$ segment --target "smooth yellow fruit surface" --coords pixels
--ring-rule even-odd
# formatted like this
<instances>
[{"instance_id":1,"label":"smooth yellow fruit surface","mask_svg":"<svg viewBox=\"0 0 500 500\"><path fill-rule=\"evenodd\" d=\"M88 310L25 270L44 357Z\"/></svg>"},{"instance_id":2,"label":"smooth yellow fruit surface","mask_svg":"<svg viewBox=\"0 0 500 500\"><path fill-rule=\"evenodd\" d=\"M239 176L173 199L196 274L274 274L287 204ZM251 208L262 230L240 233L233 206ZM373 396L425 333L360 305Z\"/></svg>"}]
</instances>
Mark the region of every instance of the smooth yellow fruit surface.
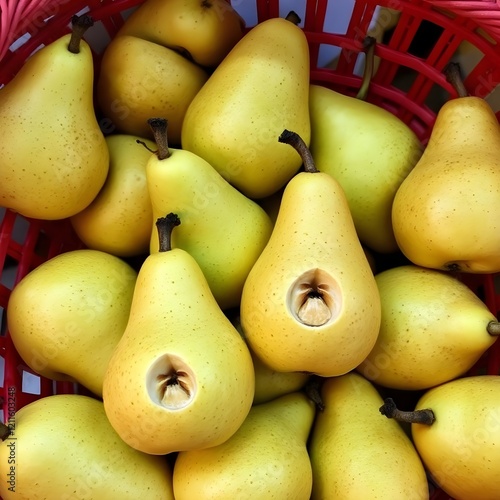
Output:
<instances>
[{"instance_id":1,"label":"smooth yellow fruit surface","mask_svg":"<svg viewBox=\"0 0 500 500\"><path fill-rule=\"evenodd\" d=\"M13 432L7 439L0 443L0 493L3 500L22 500L65 499L136 500L140 498L155 500L173 500L172 475L171 467L166 458L147 455L132 449L122 441L110 425L105 414L102 402L96 399L76 394L60 394L41 398L19 409L8 422Z\"/></svg>"},{"instance_id":2,"label":"smooth yellow fruit surface","mask_svg":"<svg viewBox=\"0 0 500 500\"><path fill-rule=\"evenodd\" d=\"M54 380L75 380L97 395L101 395L104 375L110 358L124 331L128 320L137 273L131 266L119 258L108 253L89 249L82 249L62 253L41 264L25 276L14 288L10 296L7 309L10 335L17 351L28 366L37 373Z\"/></svg>"},{"instance_id":3,"label":"smooth yellow fruit surface","mask_svg":"<svg viewBox=\"0 0 500 500\"><path fill-rule=\"evenodd\" d=\"M341 498L347 500L371 499L376 500L398 499L425 500L429 498L428 482L422 462L412 442L397 422L381 415L379 409L383 403L383 399L371 382L353 371L340 377L327 378L322 384L321 395L325 409L318 413L309 443L309 452L311 459L313 474L313 489L311 499L316 500L331 500Z\"/></svg>"},{"instance_id":4,"label":"smooth yellow fruit surface","mask_svg":"<svg viewBox=\"0 0 500 500\"><path fill-rule=\"evenodd\" d=\"M309 500L312 486L312 472L306 444L315 415L314 405L303 393L293 392L266 403L253 406L244 422L235 434L223 444L203 450L180 452L176 459L173 475L174 492L176 500L189 500L197 498L220 500L246 499L251 500L283 499L296 500Z\"/></svg>"}]
</instances>

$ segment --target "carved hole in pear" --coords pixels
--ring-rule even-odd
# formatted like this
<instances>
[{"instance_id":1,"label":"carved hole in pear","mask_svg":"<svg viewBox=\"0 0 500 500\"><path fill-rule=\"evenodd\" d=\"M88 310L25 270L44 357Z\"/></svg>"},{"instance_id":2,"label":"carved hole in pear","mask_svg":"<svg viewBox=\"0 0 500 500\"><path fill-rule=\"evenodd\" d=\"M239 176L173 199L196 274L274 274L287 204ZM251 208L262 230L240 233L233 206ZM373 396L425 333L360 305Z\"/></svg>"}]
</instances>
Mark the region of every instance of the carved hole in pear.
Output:
<instances>
[{"instance_id":1,"label":"carved hole in pear","mask_svg":"<svg viewBox=\"0 0 500 500\"><path fill-rule=\"evenodd\" d=\"M188 365L178 356L169 354L165 354L157 359L150 368L147 374L147 388L149 396L154 403L169 410L177 410L188 406L195 396L197 388L196 381L194 374Z\"/></svg>"},{"instance_id":2,"label":"carved hole in pear","mask_svg":"<svg viewBox=\"0 0 500 500\"><path fill-rule=\"evenodd\" d=\"M316 268L304 273L298 278L294 282L289 289L287 299L287 305L288 309L297 321L307 326L316 327L322 326L336 319L341 309L342 303L342 296L337 282L326 272L320 269Z\"/></svg>"}]
</instances>

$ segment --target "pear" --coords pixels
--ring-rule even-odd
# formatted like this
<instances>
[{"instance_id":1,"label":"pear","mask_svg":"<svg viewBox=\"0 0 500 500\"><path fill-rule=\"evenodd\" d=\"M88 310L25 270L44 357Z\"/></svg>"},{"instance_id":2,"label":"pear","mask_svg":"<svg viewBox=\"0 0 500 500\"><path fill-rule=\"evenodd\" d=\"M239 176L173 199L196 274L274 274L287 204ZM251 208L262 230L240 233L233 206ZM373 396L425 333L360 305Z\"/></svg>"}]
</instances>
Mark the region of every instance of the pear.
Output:
<instances>
[{"instance_id":1,"label":"pear","mask_svg":"<svg viewBox=\"0 0 500 500\"><path fill-rule=\"evenodd\" d=\"M285 130L278 139L296 148L304 162L304 171L297 174L289 181L284 191L278 215L270 239L251 270L244 284L240 308L241 326L249 346L263 362L276 371L302 371L324 376L341 375L353 369L362 362L374 346L380 328L381 310L379 294L371 268L357 235L346 198L339 183L329 174L317 171L307 146L295 132Z\"/></svg>"},{"instance_id":2,"label":"pear","mask_svg":"<svg viewBox=\"0 0 500 500\"><path fill-rule=\"evenodd\" d=\"M168 144L167 119L150 119L158 149L157 154L152 155L146 167L148 188L153 209L153 221L169 212L177 213L183 222L172 235L172 245L185 250L195 258L200 266L220 307L224 310L239 306L243 287L247 275L269 239L273 225L269 216L263 208L240 192L229 183L204 159L186 150L170 148ZM156 227L152 224L150 252L157 252L159 245Z\"/></svg>"},{"instance_id":3,"label":"pear","mask_svg":"<svg viewBox=\"0 0 500 500\"><path fill-rule=\"evenodd\" d=\"M369 379L385 387L406 390L420 390L429 388L465 374L496 341L500 332L500 324L485 303L464 283L457 278L445 272L409 264L388 269L375 276L381 299L382 315L381 327L375 346L367 357L358 367L359 372Z\"/></svg>"},{"instance_id":4,"label":"pear","mask_svg":"<svg viewBox=\"0 0 500 500\"><path fill-rule=\"evenodd\" d=\"M152 139L151 130L146 122L152 116L167 116L169 120L171 141L180 146L182 124L188 107L193 98L208 79L207 72L175 51L152 42L131 36L114 37L105 50L100 65L100 72L96 89L96 95L100 112L109 122L107 126L116 132L145 137Z\"/></svg>"},{"instance_id":5,"label":"pear","mask_svg":"<svg viewBox=\"0 0 500 500\"><path fill-rule=\"evenodd\" d=\"M316 500L327 500L341 498L345 500L372 499L429 499L428 483L424 467L415 447L401 426L396 421L380 418L379 408L383 403L383 399L373 384L357 373L351 372L342 376L324 379L321 388L321 397L325 408L318 414L314 424L309 444L309 451L313 473L313 487L311 499Z\"/></svg>"},{"instance_id":6,"label":"pear","mask_svg":"<svg viewBox=\"0 0 500 500\"><path fill-rule=\"evenodd\" d=\"M446 69L447 78L459 89L458 97L448 100L439 110L423 155L399 188L395 196L392 211L393 230L399 247L404 255L413 263L424 267L468 273L494 273L500 271L500 233L497 222L500 216L500 128L496 115L484 99L468 95L461 82L457 66L451 62Z\"/></svg>"},{"instance_id":7,"label":"pear","mask_svg":"<svg viewBox=\"0 0 500 500\"><path fill-rule=\"evenodd\" d=\"M391 213L393 200L398 188L422 155L423 148L415 132L402 120L387 110L356 96L344 95L319 84L311 84L309 98L311 125L311 136L310 149L318 169L331 175L340 183L346 195L359 238L364 245L378 253L393 253L399 250L392 227ZM371 73L365 71L363 85L370 82ZM373 57L373 43L367 52L367 60ZM365 68L372 67L368 63Z\"/></svg>"},{"instance_id":8,"label":"pear","mask_svg":"<svg viewBox=\"0 0 500 500\"><path fill-rule=\"evenodd\" d=\"M124 331L128 320L137 273L131 266L119 258L108 253L90 249L80 249L59 254L41 264L27 274L12 290L7 307L7 323L11 338L21 358L34 372L51 379L61 381L77 381L96 395L101 396L104 375L110 358Z\"/></svg>"},{"instance_id":9,"label":"pear","mask_svg":"<svg viewBox=\"0 0 500 500\"><path fill-rule=\"evenodd\" d=\"M146 0L128 17L116 36L132 36L144 39L177 51L183 56L201 66L209 68L216 67L243 36L245 32L245 21L228 0Z\"/></svg>"},{"instance_id":10,"label":"pear","mask_svg":"<svg viewBox=\"0 0 500 500\"><path fill-rule=\"evenodd\" d=\"M110 158L109 171L105 184L90 205L70 219L71 224L80 240L89 248L103 251L121 257L131 257L147 254L149 250L152 221L153 220L151 203L146 178L146 164L152 154L145 148L136 142L140 141L152 149L156 148L154 141L127 134L111 134L106 137Z\"/></svg>"},{"instance_id":11,"label":"pear","mask_svg":"<svg viewBox=\"0 0 500 500\"><path fill-rule=\"evenodd\" d=\"M239 428L248 414L253 400L255 380L251 355L243 339L219 307L197 262L187 251L171 247L171 231L180 221L177 215L171 213L157 221L160 244L159 251L148 256L139 270L128 323L108 365L103 384L103 400L106 413L112 425L125 442L138 450L152 454L165 454L219 445L231 437Z\"/></svg>"},{"instance_id":12,"label":"pear","mask_svg":"<svg viewBox=\"0 0 500 500\"><path fill-rule=\"evenodd\" d=\"M224 178L249 198L258 199L269 196L284 186L301 166L300 158L284 145L275 141L284 128L294 129L308 145L310 140L309 95L309 50L306 35L295 23L285 18L270 18L254 26L235 46L214 71L206 83L192 100L185 115L181 134L182 148L200 156L210 163Z\"/></svg>"},{"instance_id":13,"label":"pear","mask_svg":"<svg viewBox=\"0 0 500 500\"><path fill-rule=\"evenodd\" d=\"M49 220L63 219L74 215L89 205L97 195L104 183L108 172L109 156L104 136L96 119L93 100L94 62L90 47L82 38L87 29L93 24L93 19L85 15L72 17L72 33L63 36L35 52L24 64L19 72L0 91L0 128L2 139L0 146L0 205L18 212L26 217Z\"/></svg>"},{"instance_id":14,"label":"pear","mask_svg":"<svg viewBox=\"0 0 500 500\"><path fill-rule=\"evenodd\" d=\"M151 456L134 450L123 442L109 424L101 401L87 396L76 394L59 394L40 398L22 407L9 418L8 425L0 424L4 432L0 444L0 493L3 500L55 498L62 499L78 498L106 500L147 498L153 500L173 500L172 469L166 457Z\"/></svg>"},{"instance_id":15,"label":"pear","mask_svg":"<svg viewBox=\"0 0 500 500\"><path fill-rule=\"evenodd\" d=\"M412 439L433 481L448 495L456 500L496 500L500 489L500 478L498 474L498 465L500 461L500 375L477 375L457 378L425 391L416 404L414 411L400 411L391 398L387 398L380 410L382 414L393 419L411 424Z\"/></svg>"},{"instance_id":16,"label":"pear","mask_svg":"<svg viewBox=\"0 0 500 500\"><path fill-rule=\"evenodd\" d=\"M312 487L312 472L306 444L315 415L315 407L303 392L293 392L266 403L253 406L244 422L235 434L223 444L208 449L180 452L176 459L173 471L173 486L176 500L189 500L197 498L220 500L246 499L257 500L278 499L309 500Z\"/></svg>"}]
</instances>

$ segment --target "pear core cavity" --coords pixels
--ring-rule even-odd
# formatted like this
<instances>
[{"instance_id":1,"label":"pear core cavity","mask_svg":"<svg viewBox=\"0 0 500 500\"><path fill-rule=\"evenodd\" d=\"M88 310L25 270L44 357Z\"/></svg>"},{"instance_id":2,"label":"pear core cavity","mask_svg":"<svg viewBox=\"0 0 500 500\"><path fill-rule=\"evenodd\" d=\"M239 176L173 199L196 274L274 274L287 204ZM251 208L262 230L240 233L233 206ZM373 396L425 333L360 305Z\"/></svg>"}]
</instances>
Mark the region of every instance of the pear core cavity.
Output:
<instances>
[{"instance_id":1,"label":"pear core cavity","mask_svg":"<svg viewBox=\"0 0 500 500\"><path fill-rule=\"evenodd\" d=\"M320 269L316 268L304 273L296 279L289 289L287 297L287 307L290 312L297 321L307 326L316 327L322 326L335 320L340 312L342 304L342 297L337 282L326 272Z\"/></svg>"},{"instance_id":2,"label":"pear core cavity","mask_svg":"<svg viewBox=\"0 0 500 500\"><path fill-rule=\"evenodd\" d=\"M167 354L158 358L151 366L147 374L147 389L149 396L154 403L164 408L171 410L177 410L188 406L193 399L196 393L196 381L193 373L189 367L178 356Z\"/></svg>"}]
</instances>

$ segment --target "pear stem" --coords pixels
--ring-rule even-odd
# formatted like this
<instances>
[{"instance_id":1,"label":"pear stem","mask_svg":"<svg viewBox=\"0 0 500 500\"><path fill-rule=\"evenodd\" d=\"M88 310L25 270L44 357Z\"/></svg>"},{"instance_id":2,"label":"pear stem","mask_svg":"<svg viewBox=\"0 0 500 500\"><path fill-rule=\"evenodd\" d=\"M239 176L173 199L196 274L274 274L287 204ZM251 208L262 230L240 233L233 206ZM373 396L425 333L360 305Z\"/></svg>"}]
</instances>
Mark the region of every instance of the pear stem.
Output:
<instances>
[{"instance_id":1,"label":"pear stem","mask_svg":"<svg viewBox=\"0 0 500 500\"><path fill-rule=\"evenodd\" d=\"M11 434L11 430L9 426L4 423L0 422L0 439L1 441L5 441Z\"/></svg>"},{"instance_id":2,"label":"pear stem","mask_svg":"<svg viewBox=\"0 0 500 500\"><path fill-rule=\"evenodd\" d=\"M84 34L94 23L93 17L85 14L80 16L74 15L71 20L72 28L70 40L68 45L68 49L71 53L78 54L80 51L80 44Z\"/></svg>"},{"instance_id":3,"label":"pear stem","mask_svg":"<svg viewBox=\"0 0 500 500\"><path fill-rule=\"evenodd\" d=\"M449 62L443 70L444 75L446 76L446 80L451 84L457 93L459 97L465 97L470 96L464 84L461 74L461 69L459 63L453 62Z\"/></svg>"},{"instance_id":4,"label":"pear stem","mask_svg":"<svg viewBox=\"0 0 500 500\"><path fill-rule=\"evenodd\" d=\"M391 398L386 398L383 405L379 409L380 413L388 418L392 418L398 421L412 424L416 423L431 426L435 420L434 412L430 409L425 409L410 411L402 411L398 409L393 399Z\"/></svg>"},{"instance_id":5,"label":"pear stem","mask_svg":"<svg viewBox=\"0 0 500 500\"><path fill-rule=\"evenodd\" d=\"M366 100L370 84L373 76L374 62L374 56L376 41L375 37L367 36L363 41L363 47L365 54L365 63L362 81L361 86L357 93L356 98L360 100Z\"/></svg>"},{"instance_id":6,"label":"pear stem","mask_svg":"<svg viewBox=\"0 0 500 500\"><path fill-rule=\"evenodd\" d=\"M291 22L296 25L300 24L301 20L301 19L297 13L295 11L291 10L286 16L285 19Z\"/></svg>"},{"instance_id":7,"label":"pear stem","mask_svg":"<svg viewBox=\"0 0 500 500\"><path fill-rule=\"evenodd\" d=\"M496 321L490 321L487 326L487 331L490 335L495 336L500 336L500 322Z\"/></svg>"},{"instance_id":8,"label":"pear stem","mask_svg":"<svg viewBox=\"0 0 500 500\"><path fill-rule=\"evenodd\" d=\"M156 220L156 226L158 231L159 241L159 252L169 251L172 249L171 238L172 232L174 227L180 225L180 219L177 214L169 213L165 217L161 217Z\"/></svg>"},{"instance_id":9,"label":"pear stem","mask_svg":"<svg viewBox=\"0 0 500 500\"><path fill-rule=\"evenodd\" d=\"M308 398L315 404L316 408L320 411L324 411L325 405L321 395L321 388L325 378L315 375L311 375L304 387L304 391Z\"/></svg>"},{"instance_id":10,"label":"pear stem","mask_svg":"<svg viewBox=\"0 0 500 500\"><path fill-rule=\"evenodd\" d=\"M285 129L281 134L278 139L279 143L284 143L290 145L295 148L301 157L303 162L305 171L309 173L315 173L319 172L316 167L311 153L308 147L299 134Z\"/></svg>"},{"instance_id":11,"label":"pear stem","mask_svg":"<svg viewBox=\"0 0 500 500\"><path fill-rule=\"evenodd\" d=\"M167 127L168 129L168 120L161 118L152 118L147 121L151 129L156 143L159 150L156 152L158 159L163 160L170 157L171 153L169 149L168 142Z\"/></svg>"}]
</instances>

